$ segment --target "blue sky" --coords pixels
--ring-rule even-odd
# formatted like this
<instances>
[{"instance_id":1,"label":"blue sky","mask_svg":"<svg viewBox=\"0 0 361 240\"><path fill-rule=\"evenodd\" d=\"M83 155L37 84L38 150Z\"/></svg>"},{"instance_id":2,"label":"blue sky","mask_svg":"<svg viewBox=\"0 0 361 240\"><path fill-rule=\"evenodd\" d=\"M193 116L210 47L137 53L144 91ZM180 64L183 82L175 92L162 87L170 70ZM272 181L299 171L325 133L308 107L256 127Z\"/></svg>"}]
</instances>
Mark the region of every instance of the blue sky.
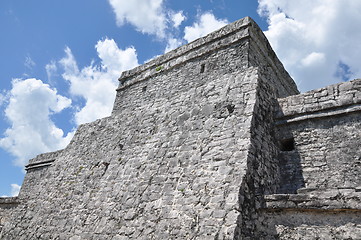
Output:
<instances>
[{"instance_id":1,"label":"blue sky","mask_svg":"<svg viewBox=\"0 0 361 240\"><path fill-rule=\"evenodd\" d=\"M302 0L302 5L296 0L146 0L75 0L53 0L0 0L0 7L0 150L0 196L16 195L24 176L24 167L29 159L40 153L57 150L66 146L78 125L109 115L114 101L117 79L123 71L131 68L167 51L184 44L245 16L250 16L258 23L286 68L294 78L300 90L305 91L338 82L360 77L359 57L361 53L360 39L361 11L361 2L357 0Z\"/></svg>"}]
</instances>

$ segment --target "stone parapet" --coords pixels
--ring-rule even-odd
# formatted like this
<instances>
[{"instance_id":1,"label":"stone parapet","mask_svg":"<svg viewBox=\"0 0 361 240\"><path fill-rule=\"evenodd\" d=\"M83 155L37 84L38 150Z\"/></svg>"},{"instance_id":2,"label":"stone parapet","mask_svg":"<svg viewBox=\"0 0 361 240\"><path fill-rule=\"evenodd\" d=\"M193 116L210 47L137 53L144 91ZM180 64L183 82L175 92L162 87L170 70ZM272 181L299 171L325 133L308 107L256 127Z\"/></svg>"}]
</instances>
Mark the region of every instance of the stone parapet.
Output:
<instances>
[{"instance_id":1,"label":"stone parapet","mask_svg":"<svg viewBox=\"0 0 361 240\"><path fill-rule=\"evenodd\" d=\"M278 99L279 109L276 113L276 118L278 118L278 124L282 124L316 118L327 117L335 115L340 115L345 113L349 113L357 111L361 111L361 79L357 79L355 80L336 84L301 94Z\"/></svg>"},{"instance_id":2,"label":"stone parapet","mask_svg":"<svg viewBox=\"0 0 361 240\"><path fill-rule=\"evenodd\" d=\"M144 79L149 78L173 67L181 64L194 58L199 57L211 51L215 51L220 48L225 47L244 38L249 37L248 28L253 21L251 18L247 17L228 25L227 26L204 37L198 39L186 45L180 47L154 59L131 70L124 71L119 79L120 83L119 89L126 87Z\"/></svg>"},{"instance_id":3,"label":"stone parapet","mask_svg":"<svg viewBox=\"0 0 361 240\"><path fill-rule=\"evenodd\" d=\"M280 164L282 184L280 193L293 193L300 187L324 189L347 188L355 188L360 186L360 170L361 159L359 150L361 134L360 130L361 122L361 79L336 84L323 88L298 95L285 98L278 99L279 107L275 114L276 118L277 134L282 152L278 157Z\"/></svg>"},{"instance_id":4,"label":"stone parapet","mask_svg":"<svg viewBox=\"0 0 361 240\"><path fill-rule=\"evenodd\" d=\"M282 64L273 51L268 41L256 23L251 18L247 17L230 24L220 29L194 41L169 52L131 70L124 71L119 79L120 83L118 89L118 91L128 87L136 83L151 79L155 77L182 65L189 62L193 62L193 68L198 68L196 62L208 55L222 50L243 41L247 41L252 37L253 46L249 46L245 52L241 54L246 61L241 65L235 61L229 62L227 68L231 69L235 66L240 67L244 69L251 66L256 67L263 65L263 68L267 68L277 75L277 80L272 79L272 84L274 84L276 89L280 88L279 92L282 97L298 93L297 86L284 69ZM204 71L205 65L209 63L206 61L200 65L200 72Z\"/></svg>"}]
</instances>

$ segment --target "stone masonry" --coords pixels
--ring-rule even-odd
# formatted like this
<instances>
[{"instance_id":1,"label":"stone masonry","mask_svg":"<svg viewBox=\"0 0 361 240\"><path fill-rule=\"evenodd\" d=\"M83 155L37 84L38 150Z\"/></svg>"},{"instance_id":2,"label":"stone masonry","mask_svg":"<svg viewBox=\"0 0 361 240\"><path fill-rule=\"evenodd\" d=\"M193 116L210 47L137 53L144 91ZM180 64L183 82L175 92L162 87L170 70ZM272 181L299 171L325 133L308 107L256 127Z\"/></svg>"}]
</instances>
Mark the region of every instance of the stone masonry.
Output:
<instances>
[{"instance_id":1,"label":"stone masonry","mask_svg":"<svg viewBox=\"0 0 361 240\"><path fill-rule=\"evenodd\" d=\"M266 38L253 20L247 17L122 74L111 116L80 126L71 142L65 149L40 155L30 160L26 168L27 172L19 196L14 198L0 198L0 240L24 239L118 240L135 239L361 239L361 118L361 80L346 82L301 94L270 46Z\"/></svg>"}]
</instances>

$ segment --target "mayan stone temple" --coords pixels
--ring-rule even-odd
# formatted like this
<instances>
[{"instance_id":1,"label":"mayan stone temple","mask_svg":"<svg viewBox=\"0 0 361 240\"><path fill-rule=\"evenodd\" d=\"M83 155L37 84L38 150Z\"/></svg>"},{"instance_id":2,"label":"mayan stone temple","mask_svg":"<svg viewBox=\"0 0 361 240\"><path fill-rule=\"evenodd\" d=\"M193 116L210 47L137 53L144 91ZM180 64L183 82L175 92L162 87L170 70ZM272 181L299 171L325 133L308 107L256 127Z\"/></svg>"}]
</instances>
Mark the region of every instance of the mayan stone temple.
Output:
<instances>
[{"instance_id":1,"label":"mayan stone temple","mask_svg":"<svg viewBox=\"0 0 361 240\"><path fill-rule=\"evenodd\" d=\"M10 240L47 239L73 240L180 239L214 240L231 239L361 239L361 80L345 82L301 94L277 57L260 29L251 18L244 18L206 36L174 50L143 65L122 74L111 116L80 126L70 144L64 150L42 154L31 160L26 167L27 174L18 197L0 199L0 239Z\"/></svg>"}]
</instances>

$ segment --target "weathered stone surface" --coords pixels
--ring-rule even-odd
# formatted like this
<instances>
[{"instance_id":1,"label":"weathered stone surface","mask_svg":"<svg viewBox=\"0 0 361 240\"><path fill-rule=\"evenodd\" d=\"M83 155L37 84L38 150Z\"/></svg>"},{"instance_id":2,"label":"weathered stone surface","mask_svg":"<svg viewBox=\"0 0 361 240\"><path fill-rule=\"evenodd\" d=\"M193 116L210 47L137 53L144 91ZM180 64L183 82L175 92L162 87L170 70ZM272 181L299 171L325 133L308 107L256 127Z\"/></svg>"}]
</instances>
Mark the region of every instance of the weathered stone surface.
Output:
<instances>
[{"instance_id":1,"label":"weathered stone surface","mask_svg":"<svg viewBox=\"0 0 361 240\"><path fill-rule=\"evenodd\" d=\"M0 200L0 233L2 230L2 228L5 223L9 221L9 219L8 219L11 214L12 210L18 206L19 205L19 201L17 197L1 197Z\"/></svg>"},{"instance_id":2,"label":"weathered stone surface","mask_svg":"<svg viewBox=\"0 0 361 240\"><path fill-rule=\"evenodd\" d=\"M202 38L122 74L113 111L111 116L79 127L72 141L64 150L43 154L31 160L26 168L27 172L19 197L15 199L0 199L1 239L203 239L360 239L360 147L360 80L335 85L299 95L296 86L275 55L261 31L250 18L244 18Z\"/></svg>"},{"instance_id":3,"label":"weathered stone surface","mask_svg":"<svg viewBox=\"0 0 361 240\"><path fill-rule=\"evenodd\" d=\"M292 139L295 143L294 150L283 152L280 156L285 166L292 161L293 173L288 172L287 176L298 175L298 180L300 187L313 188L355 188L361 186L361 176L360 171L361 161L361 155L360 151L361 147L361 113L361 97L355 94L361 89L361 80L354 80L354 81L337 84L325 88L286 98L279 99L280 108L277 115L282 120L278 122L279 126L277 132L279 139ZM295 98L304 99L311 95L313 103L319 103L315 105L300 101L294 102ZM339 100L348 95L352 96L344 105L341 105ZM297 113L290 112L288 108L297 109ZM333 99L334 105L329 105L329 99ZM298 166L298 170L294 168Z\"/></svg>"},{"instance_id":4,"label":"weathered stone surface","mask_svg":"<svg viewBox=\"0 0 361 240\"><path fill-rule=\"evenodd\" d=\"M278 99L279 107L276 113L276 136L281 148L278 158L280 162L280 187L276 193L282 194L265 195L265 204L261 208L267 225L264 231L271 235L270 239L361 239L361 196L360 192L361 180L360 175L361 144L359 140L361 136L360 95L356 94L360 91L361 79L348 82L337 84L302 94Z\"/></svg>"},{"instance_id":5,"label":"weathered stone surface","mask_svg":"<svg viewBox=\"0 0 361 240\"><path fill-rule=\"evenodd\" d=\"M361 192L358 192L354 189L316 189L308 190L307 188L298 191L304 193L292 194L281 194L267 195L265 196L266 204L266 209L272 209L276 210L281 209L311 209L315 211L318 210L326 210L343 211L350 210L361 211Z\"/></svg>"},{"instance_id":6,"label":"weathered stone surface","mask_svg":"<svg viewBox=\"0 0 361 240\"><path fill-rule=\"evenodd\" d=\"M265 213L264 223L268 223L267 229L268 233L268 237L264 239L289 239L293 240L316 239L360 239L361 233L361 226L360 222L361 218L359 211L305 211L300 209L296 211L277 211Z\"/></svg>"}]
</instances>

